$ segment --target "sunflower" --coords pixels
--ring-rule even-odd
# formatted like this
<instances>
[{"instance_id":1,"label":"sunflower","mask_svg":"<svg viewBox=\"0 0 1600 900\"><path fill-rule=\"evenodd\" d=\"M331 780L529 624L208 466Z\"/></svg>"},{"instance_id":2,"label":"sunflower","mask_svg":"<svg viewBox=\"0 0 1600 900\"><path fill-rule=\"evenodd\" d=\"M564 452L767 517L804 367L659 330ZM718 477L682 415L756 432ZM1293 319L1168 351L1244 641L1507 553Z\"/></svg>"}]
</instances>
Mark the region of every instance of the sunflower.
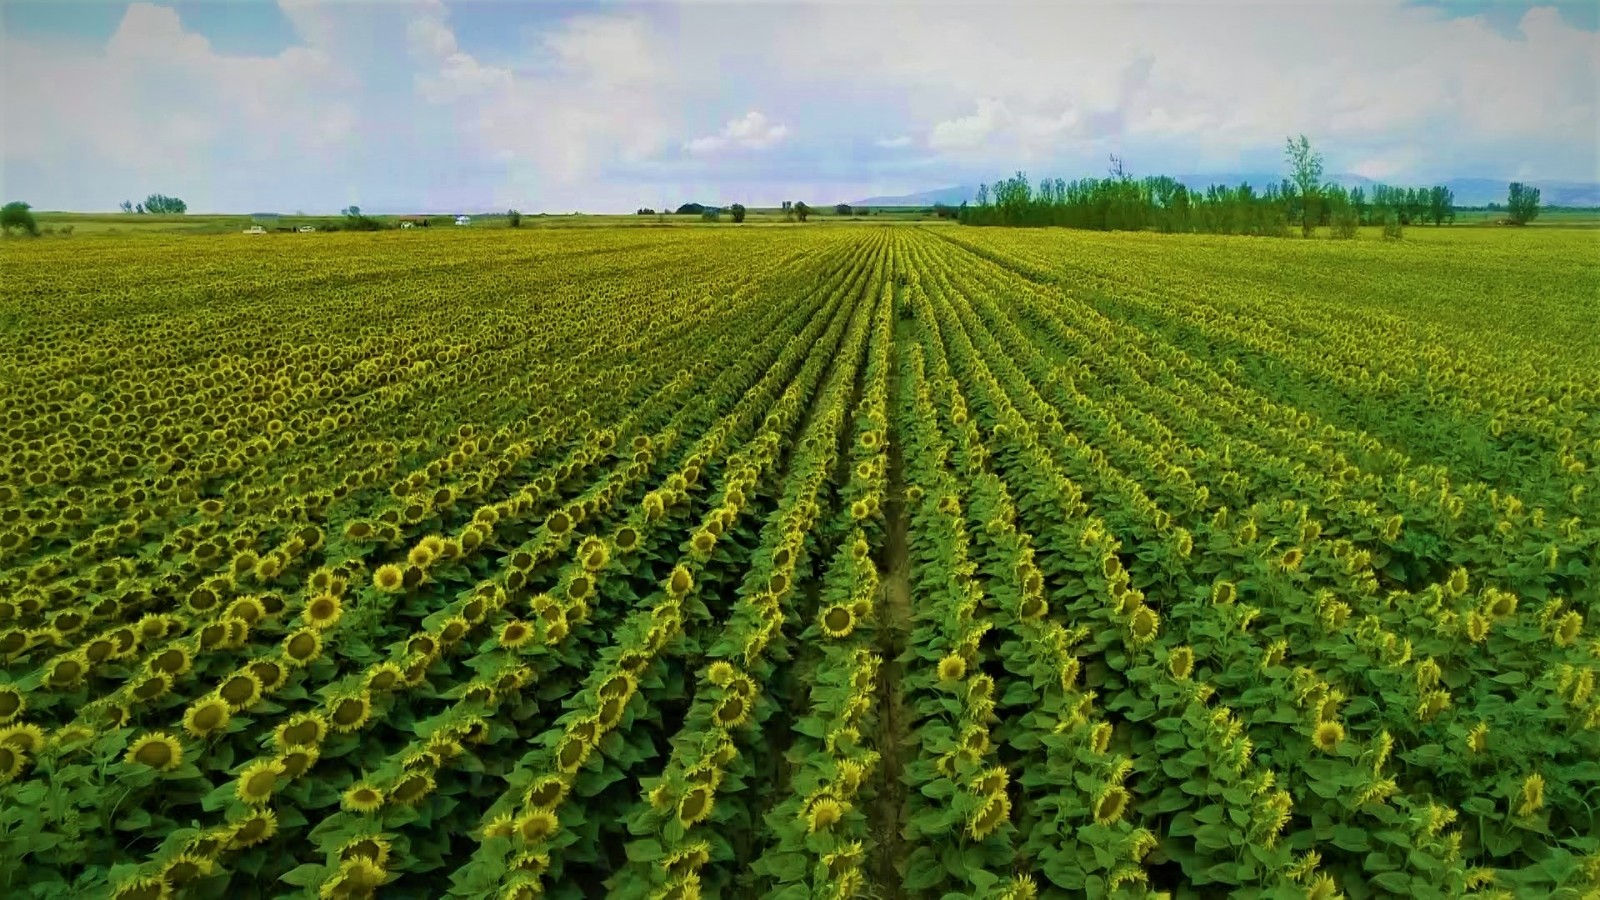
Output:
<instances>
[{"instance_id":1,"label":"sunflower","mask_svg":"<svg viewBox=\"0 0 1600 900\"><path fill-rule=\"evenodd\" d=\"M357 782L343 792L341 798L341 807L350 812L365 814L375 812L383 806L385 799L381 791L369 783L363 782Z\"/></svg>"},{"instance_id":2,"label":"sunflower","mask_svg":"<svg viewBox=\"0 0 1600 900\"><path fill-rule=\"evenodd\" d=\"M176 890L193 881L211 874L216 866L211 858L188 853L180 853L165 862L160 877L165 883Z\"/></svg>"},{"instance_id":3,"label":"sunflower","mask_svg":"<svg viewBox=\"0 0 1600 900\"><path fill-rule=\"evenodd\" d=\"M828 607L823 611L819 619L819 624L822 631L828 637L837 639L846 637L852 633L856 624L854 611L847 605L834 604Z\"/></svg>"},{"instance_id":4,"label":"sunflower","mask_svg":"<svg viewBox=\"0 0 1600 900\"><path fill-rule=\"evenodd\" d=\"M570 774L576 772L587 759L592 748L590 744L580 737L574 736L569 734L561 739L556 748L556 761L558 766L562 771Z\"/></svg>"},{"instance_id":5,"label":"sunflower","mask_svg":"<svg viewBox=\"0 0 1600 900\"><path fill-rule=\"evenodd\" d=\"M280 754L276 759L281 765L284 776L291 779L299 776L316 764L321 752L315 747L293 747Z\"/></svg>"},{"instance_id":6,"label":"sunflower","mask_svg":"<svg viewBox=\"0 0 1600 900\"><path fill-rule=\"evenodd\" d=\"M1336 721L1322 721L1316 727L1313 734L1313 743L1321 750L1326 753L1333 753L1345 738L1345 729L1341 723Z\"/></svg>"},{"instance_id":7,"label":"sunflower","mask_svg":"<svg viewBox=\"0 0 1600 900\"><path fill-rule=\"evenodd\" d=\"M439 630L439 635L441 642L448 646L456 644L470 631L470 624L461 615L455 615L444 620L441 624Z\"/></svg>"},{"instance_id":8,"label":"sunflower","mask_svg":"<svg viewBox=\"0 0 1600 900\"><path fill-rule=\"evenodd\" d=\"M302 615L304 621L307 626L320 631L333 627L341 619L343 611L340 599L331 593L324 593L312 598L305 606Z\"/></svg>"},{"instance_id":9,"label":"sunflower","mask_svg":"<svg viewBox=\"0 0 1600 900\"><path fill-rule=\"evenodd\" d=\"M404 589L404 571L400 566L393 564L386 564L379 567L373 574L373 584L380 591L384 593L397 593Z\"/></svg>"},{"instance_id":10,"label":"sunflower","mask_svg":"<svg viewBox=\"0 0 1600 900\"><path fill-rule=\"evenodd\" d=\"M725 687L731 683L736 675L736 671L730 663L722 660L718 660L710 664L707 673L708 680L714 685L721 687ZM602 694L606 693L605 688L609 681L601 687Z\"/></svg>"},{"instance_id":11,"label":"sunflower","mask_svg":"<svg viewBox=\"0 0 1600 900\"><path fill-rule=\"evenodd\" d=\"M825 794L810 800L805 809L804 816L808 833L814 833L828 830L842 819L845 809L842 803L830 795Z\"/></svg>"},{"instance_id":12,"label":"sunflower","mask_svg":"<svg viewBox=\"0 0 1600 900\"><path fill-rule=\"evenodd\" d=\"M173 771L182 764L183 752L181 743L174 737L164 732L153 732L138 739L131 745L124 758L127 764L139 764L163 772Z\"/></svg>"},{"instance_id":13,"label":"sunflower","mask_svg":"<svg viewBox=\"0 0 1600 900\"><path fill-rule=\"evenodd\" d=\"M297 667L306 666L320 657L322 652L322 639L319 632L312 628L303 628L290 634L283 642L284 657L287 664Z\"/></svg>"},{"instance_id":14,"label":"sunflower","mask_svg":"<svg viewBox=\"0 0 1600 900\"><path fill-rule=\"evenodd\" d=\"M26 753L37 754L45 742L45 734L39 726L29 723L25 723L6 727L0 730L0 745L13 747Z\"/></svg>"},{"instance_id":15,"label":"sunflower","mask_svg":"<svg viewBox=\"0 0 1600 900\"><path fill-rule=\"evenodd\" d=\"M535 780L524 795L525 802L535 808L556 809L565 798L570 786L564 779L556 776L544 776Z\"/></svg>"},{"instance_id":16,"label":"sunflower","mask_svg":"<svg viewBox=\"0 0 1600 900\"><path fill-rule=\"evenodd\" d=\"M748 722L751 714L750 703L743 697L735 695L727 697L716 706L713 715L715 722L720 726L727 729L737 728Z\"/></svg>"},{"instance_id":17,"label":"sunflower","mask_svg":"<svg viewBox=\"0 0 1600 900\"><path fill-rule=\"evenodd\" d=\"M1218 581L1213 584L1211 594L1211 602L1215 605L1229 605L1235 601L1237 595L1236 586L1230 581Z\"/></svg>"},{"instance_id":18,"label":"sunflower","mask_svg":"<svg viewBox=\"0 0 1600 900\"><path fill-rule=\"evenodd\" d=\"M508 649L518 649L529 643L535 635L535 631L532 625L520 619L513 619L508 621L502 626L498 639L500 645Z\"/></svg>"},{"instance_id":19,"label":"sunflower","mask_svg":"<svg viewBox=\"0 0 1600 900\"><path fill-rule=\"evenodd\" d=\"M0 785L8 784L23 772L28 762L27 754L20 749L9 746L0 746Z\"/></svg>"},{"instance_id":20,"label":"sunflower","mask_svg":"<svg viewBox=\"0 0 1600 900\"><path fill-rule=\"evenodd\" d=\"M694 578L687 568L680 564L674 568L667 581L666 587L669 595L679 597L686 595L694 588Z\"/></svg>"},{"instance_id":21,"label":"sunflower","mask_svg":"<svg viewBox=\"0 0 1600 900\"><path fill-rule=\"evenodd\" d=\"M1119 785L1109 785L1100 792L1095 799L1094 808L1094 819L1097 824L1104 825L1112 825L1121 819L1126 809L1129 799L1129 793Z\"/></svg>"},{"instance_id":22,"label":"sunflower","mask_svg":"<svg viewBox=\"0 0 1600 900\"><path fill-rule=\"evenodd\" d=\"M426 771L414 771L397 780L388 795L388 800L403 806L413 806L429 795L435 788L436 784L432 774Z\"/></svg>"},{"instance_id":23,"label":"sunflower","mask_svg":"<svg viewBox=\"0 0 1600 900\"><path fill-rule=\"evenodd\" d=\"M263 686L259 678L252 672L243 669L226 679L218 690L218 694L235 712L249 708L259 701L263 692Z\"/></svg>"},{"instance_id":24,"label":"sunflower","mask_svg":"<svg viewBox=\"0 0 1600 900\"><path fill-rule=\"evenodd\" d=\"M528 812L516 819L512 832L525 844L539 844L549 840L559 829L559 819L555 812L548 809L537 808Z\"/></svg>"},{"instance_id":25,"label":"sunflower","mask_svg":"<svg viewBox=\"0 0 1600 900\"><path fill-rule=\"evenodd\" d=\"M1009 772L1002 766L995 766L982 772L973 779L969 786L972 793L982 796L997 794L1004 792L1009 784Z\"/></svg>"},{"instance_id":26,"label":"sunflower","mask_svg":"<svg viewBox=\"0 0 1600 900\"><path fill-rule=\"evenodd\" d=\"M371 860L380 868L386 868L392 849L389 841L379 835L370 835L352 839L339 850L339 858L343 863L357 857L364 857Z\"/></svg>"},{"instance_id":27,"label":"sunflower","mask_svg":"<svg viewBox=\"0 0 1600 900\"><path fill-rule=\"evenodd\" d=\"M1469 641L1475 644L1484 642L1488 636L1491 624L1490 620L1474 609L1467 613L1465 621L1465 634Z\"/></svg>"},{"instance_id":28,"label":"sunflower","mask_svg":"<svg viewBox=\"0 0 1600 900\"><path fill-rule=\"evenodd\" d=\"M966 673L966 660L958 654L948 654L940 660L937 667L937 672L939 680L944 683L954 683L962 680Z\"/></svg>"},{"instance_id":29,"label":"sunflower","mask_svg":"<svg viewBox=\"0 0 1600 900\"><path fill-rule=\"evenodd\" d=\"M50 666L44 680L47 685L53 688L63 688L70 687L78 683L88 668L86 661L74 655L59 659Z\"/></svg>"},{"instance_id":30,"label":"sunflower","mask_svg":"<svg viewBox=\"0 0 1600 900\"><path fill-rule=\"evenodd\" d=\"M204 738L226 727L231 718L231 709L226 701L214 696L210 696L197 701L190 705L184 714L182 722L186 732L197 738Z\"/></svg>"},{"instance_id":31,"label":"sunflower","mask_svg":"<svg viewBox=\"0 0 1600 900\"><path fill-rule=\"evenodd\" d=\"M1516 811L1518 817L1526 818L1532 816L1544 806L1544 793L1545 781L1540 773L1534 773L1527 776L1521 786L1519 793L1520 801Z\"/></svg>"},{"instance_id":32,"label":"sunflower","mask_svg":"<svg viewBox=\"0 0 1600 900\"><path fill-rule=\"evenodd\" d=\"M975 840L983 840L994 833L999 827L1009 820L1011 805L1008 795L1002 792L987 796L969 819L967 825L967 832Z\"/></svg>"},{"instance_id":33,"label":"sunflower","mask_svg":"<svg viewBox=\"0 0 1600 900\"><path fill-rule=\"evenodd\" d=\"M369 720L371 713L371 701L369 693L363 691L362 693L343 697L333 702L330 708L329 722L334 731L345 734L352 733L363 727Z\"/></svg>"},{"instance_id":34,"label":"sunflower","mask_svg":"<svg viewBox=\"0 0 1600 900\"><path fill-rule=\"evenodd\" d=\"M1081 662L1075 655L1067 659L1060 667L1058 673L1059 681L1063 691L1069 692L1073 690L1081 670Z\"/></svg>"},{"instance_id":35,"label":"sunflower","mask_svg":"<svg viewBox=\"0 0 1600 900\"><path fill-rule=\"evenodd\" d=\"M271 839L278 832L278 821L275 813L268 809L252 809L234 825L228 837L231 846L242 849L257 845Z\"/></svg>"},{"instance_id":36,"label":"sunflower","mask_svg":"<svg viewBox=\"0 0 1600 900\"><path fill-rule=\"evenodd\" d=\"M366 689L371 692L380 693L393 690L405 680L404 672L399 665L391 662L383 662L372 666L367 672L365 680Z\"/></svg>"},{"instance_id":37,"label":"sunflower","mask_svg":"<svg viewBox=\"0 0 1600 900\"><path fill-rule=\"evenodd\" d=\"M677 819L685 827L691 826L708 818L714 806L714 789L707 785L697 784L687 790L677 804Z\"/></svg>"},{"instance_id":38,"label":"sunflower","mask_svg":"<svg viewBox=\"0 0 1600 900\"><path fill-rule=\"evenodd\" d=\"M277 787L278 778L283 774L283 764L277 759L255 761L242 770L237 780L235 793L240 800L249 805L258 806L268 802Z\"/></svg>"},{"instance_id":39,"label":"sunflower","mask_svg":"<svg viewBox=\"0 0 1600 900\"><path fill-rule=\"evenodd\" d=\"M387 871L375 861L364 856L356 856L341 863L333 878L324 884L318 895L323 898L368 897L387 879Z\"/></svg>"},{"instance_id":40,"label":"sunflower","mask_svg":"<svg viewBox=\"0 0 1600 900\"><path fill-rule=\"evenodd\" d=\"M1189 679L1193 671L1194 663L1194 653L1192 648L1188 646L1180 646L1173 649L1169 655L1168 660L1169 671L1175 680L1182 681Z\"/></svg>"},{"instance_id":41,"label":"sunflower","mask_svg":"<svg viewBox=\"0 0 1600 900\"><path fill-rule=\"evenodd\" d=\"M1134 611L1129 621L1129 628L1133 642L1137 645L1142 645L1151 642L1157 635L1160 623L1159 616L1150 608L1142 605Z\"/></svg>"},{"instance_id":42,"label":"sunflower","mask_svg":"<svg viewBox=\"0 0 1600 900\"><path fill-rule=\"evenodd\" d=\"M173 646L162 651L149 661L148 668L153 673L161 673L177 677L187 674L192 669L192 659L188 650L181 646Z\"/></svg>"},{"instance_id":43,"label":"sunflower","mask_svg":"<svg viewBox=\"0 0 1600 900\"><path fill-rule=\"evenodd\" d=\"M589 572L598 572L606 567L610 558L609 549L604 541L595 537L590 537L583 542L579 549L578 554L584 568Z\"/></svg>"},{"instance_id":44,"label":"sunflower","mask_svg":"<svg viewBox=\"0 0 1600 900\"><path fill-rule=\"evenodd\" d=\"M1581 634L1584 622L1582 614L1576 611L1568 611L1558 622L1553 631L1552 638L1555 644L1560 647L1570 647L1574 645Z\"/></svg>"}]
</instances>

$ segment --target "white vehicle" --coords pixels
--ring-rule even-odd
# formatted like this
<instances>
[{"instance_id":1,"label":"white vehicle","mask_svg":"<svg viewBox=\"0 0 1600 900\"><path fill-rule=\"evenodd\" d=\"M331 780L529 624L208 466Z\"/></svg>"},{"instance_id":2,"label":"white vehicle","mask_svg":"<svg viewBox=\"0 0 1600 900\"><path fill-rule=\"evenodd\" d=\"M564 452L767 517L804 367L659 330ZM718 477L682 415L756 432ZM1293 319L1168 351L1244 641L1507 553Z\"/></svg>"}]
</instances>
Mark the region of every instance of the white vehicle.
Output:
<instances>
[{"instance_id":1,"label":"white vehicle","mask_svg":"<svg viewBox=\"0 0 1600 900\"><path fill-rule=\"evenodd\" d=\"M244 234L265 234L266 230L260 225L254 225L244 230Z\"/></svg>"},{"instance_id":2,"label":"white vehicle","mask_svg":"<svg viewBox=\"0 0 1600 900\"><path fill-rule=\"evenodd\" d=\"M316 231L315 226L307 225L302 225L297 229L299 233L312 233Z\"/></svg>"},{"instance_id":3,"label":"white vehicle","mask_svg":"<svg viewBox=\"0 0 1600 900\"><path fill-rule=\"evenodd\" d=\"M458 215L455 219L454 225L459 226L468 226L471 224L471 220L470 216L462 215Z\"/></svg>"}]
</instances>

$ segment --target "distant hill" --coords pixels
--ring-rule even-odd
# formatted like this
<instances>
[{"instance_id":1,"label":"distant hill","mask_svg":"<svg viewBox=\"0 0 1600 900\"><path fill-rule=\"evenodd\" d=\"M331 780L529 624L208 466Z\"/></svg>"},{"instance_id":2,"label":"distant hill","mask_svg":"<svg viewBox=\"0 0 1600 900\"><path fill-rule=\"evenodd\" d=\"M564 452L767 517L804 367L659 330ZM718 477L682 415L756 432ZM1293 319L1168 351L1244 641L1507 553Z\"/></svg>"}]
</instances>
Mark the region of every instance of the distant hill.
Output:
<instances>
[{"instance_id":1,"label":"distant hill","mask_svg":"<svg viewBox=\"0 0 1600 900\"><path fill-rule=\"evenodd\" d=\"M955 206L965 201L970 201L976 196L976 186L954 186L945 188L898 196L881 196L850 202L851 207L861 206L878 207L901 206L926 207L938 203Z\"/></svg>"},{"instance_id":2,"label":"distant hill","mask_svg":"<svg viewBox=\"0 0 1600 900\"><path fill-rule=\"evenodd\" d=\"M954 206L976 200L977 185L959 185L906 195L874 197L852 202L850 206L930 206L937 202ZM1530 183L1541 190L1541 201L1545 206L1600 207L1600 182L1558 181L1534 181ZM1453 191L1456 206L1480 206L1505 202L1509 180L1481 178L1455 178L1442 182ZM1195 173L1175 175L1175 179L1193 189L1203 189L1214 184L1237 185L1245 182L1258 190L1283 181L1283 173L1235 172L1231 173ZM1361 187L1368 190L1381 181L1349 173L1331 175L1331 180L1347 188ZM1421 186L1402 180L1383 182L1402 187Z\"/></svg>"}]
</instances>

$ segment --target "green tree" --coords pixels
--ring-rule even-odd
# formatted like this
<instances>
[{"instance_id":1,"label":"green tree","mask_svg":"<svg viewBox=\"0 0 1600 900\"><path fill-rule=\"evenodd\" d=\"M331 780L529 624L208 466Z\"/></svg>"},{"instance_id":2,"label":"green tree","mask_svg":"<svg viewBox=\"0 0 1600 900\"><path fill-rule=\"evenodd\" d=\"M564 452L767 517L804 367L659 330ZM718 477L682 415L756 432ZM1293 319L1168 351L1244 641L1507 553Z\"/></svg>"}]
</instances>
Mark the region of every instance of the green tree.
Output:
<instances>
[{"instance_id":1,"label":"green tree","mask_svg":"<svg viewBox=\"0 0 1600 900\"><path fill-rule=\"evenodd\" d=\"M125 213L133 213L134 211L133 202L126 200L120 204L120 209Z\"/></svg>"},{"instance_id":2,"label":"green tree","mask_svg":"<svg viewBox=\"0 0 1600 900\"><path fill-rule=\"evenodd\" d=\"M793 211L800 222L805 222L810 212L810 208L804 202L796 201L793 205Z\"/></svg>"},{"instance_id":3,"label":"green tree","mask_svg":"<svg viewBox=\"0 0 1600 900\"><path fill-rule=\"evenodd\" d=\"M1453 192L1447 187L1439 185L1431 188L1428 193L1429 203L1428 215L1436 227L1447 221L1453 223L1455 216Z\"/></svg>"},{"instance_id":4,"label":"green tree","mask_svg":"<svg viewBox=\"0 0 1600 900\"><path fill-rule=\"evenodd\" d=\"M741 223L745 220L747 209L741 204L735 203L730 206L729 210L735 223Z\"/></svg>"},{"instance_id":5,"label":"green tree","mask_svg":"<svg viewBox=\"0 0 1600 900\"><path fill-rule=\"evenodd\" d=\"M510 209L507 214L508 221L510 228L520 228L522 220L522 214L514 209Z\"/></svg>"},{"instance_id":6,"label":"green tree","mask_svg":"<svg viewBox=\"0 0 1600 900\"><path fill-rule=\"evenodd\" d=\"M1536 187L1513 181L1509 186L1507 208L1511 221L1518 225L1524 225L1536 218L1540 211L1540 190Z\"/></svg>"},{"instance_id":7,"label":"green tree","mask_svg":"<svg viewBox=\"0 0 1600 900\"><path fill-rule=\"evenodd\" d=\"M146 199L143 206L146 211L153 214L186 214L187 207L185 202L178 198L159 194L151 194Z\"/></svg>"},{"instance_id":8,"label":"green tree","mask_svg":"<svg viewBox=\"0 0 1600 900\"><path fill-rule=\"evenodd\" d=\"M835 211L838 216L849 216L852 214L852 210L849 204L845 203L836 204Z\"/></svg>"},{"instance_id":9,"label":"green tree","mask_svg":"<svg viewBox=\"0 0 1600 900\"><path fill-rule=\"evenodd\" d=\"M1324 167L1322 155L1314 151L1305 135L1301 134L1297 139L1291 137L1286 140L1285 158L1290 170L1292 180L1299 190L1301 201L1301 222L1303 236L1310 237L1318 219L1318 205L1319 193Z\"/></svg>"},{"instance_id":10,"label":"green tree","mask_svg":"<svg viewBox=\"0 0 1600 900\"><path fill-rule=\"evenodd\" d=\"M37 238L39 234L39 229L29 204L19 201L13 201L0 208L0 231L8 236L14 227Z\"/></svg>"}]
</instances>

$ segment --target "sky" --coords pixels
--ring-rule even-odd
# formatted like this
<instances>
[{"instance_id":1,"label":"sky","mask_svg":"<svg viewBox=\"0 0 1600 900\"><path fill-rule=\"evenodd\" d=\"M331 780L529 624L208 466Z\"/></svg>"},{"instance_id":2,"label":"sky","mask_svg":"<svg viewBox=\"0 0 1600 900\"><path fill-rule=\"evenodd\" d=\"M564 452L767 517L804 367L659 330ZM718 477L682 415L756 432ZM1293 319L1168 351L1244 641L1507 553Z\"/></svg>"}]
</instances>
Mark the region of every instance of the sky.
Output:
<instances>
[{"instance_id":1,"label":"sky","mask_svg":"<svg viewBox=\"0 0 1600 900\"><path fill-rule=\"evenodd\" d=\"M372 212L625 212L692 201L769 206L789 198L819 205L997 179L1023 169L1035 178L1103 175L1114 152L1133 175L1281 171L1285 135L1305 133L1324 154L1328 171L1415 185L1457 177L1600 182L1600 3L1416 2L1398 0L1093 2L705 0L526 2L507 0L0 0L0 196L42 209L107 210L156 192L184 198L191 212L334 212L352 203Z\"/></svg>"}]
</instances>

